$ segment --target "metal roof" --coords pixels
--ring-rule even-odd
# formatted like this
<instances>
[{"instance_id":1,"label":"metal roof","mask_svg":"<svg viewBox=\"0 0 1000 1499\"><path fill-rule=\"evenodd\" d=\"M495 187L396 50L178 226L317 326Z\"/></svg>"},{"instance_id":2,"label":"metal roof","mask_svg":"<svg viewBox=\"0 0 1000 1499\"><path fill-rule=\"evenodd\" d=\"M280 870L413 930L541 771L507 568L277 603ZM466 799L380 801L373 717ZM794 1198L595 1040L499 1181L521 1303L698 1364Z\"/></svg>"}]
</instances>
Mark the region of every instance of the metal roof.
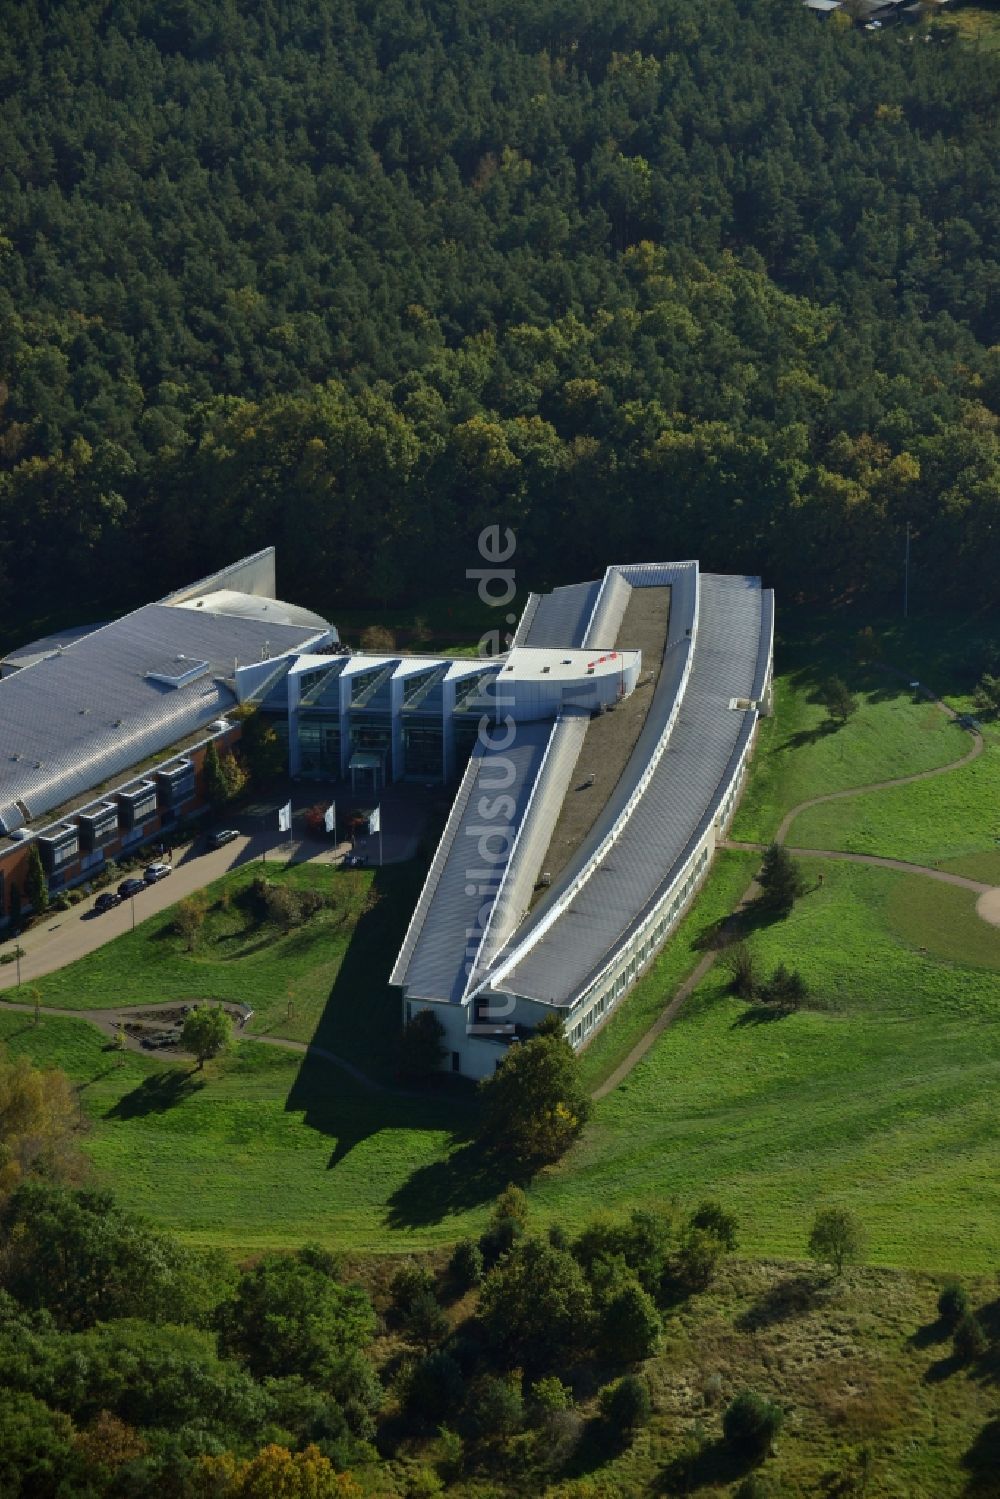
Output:
<instances>
[{"instance_id":1,"label":"metal roof","mask_svg":"<svg viewBox=\"0 0 1000 1499\"><path fill-rule=\"evenodd\" d=\"M752 730L753 714L730 710L733 697L751 697L757 677L764 626L770 631L770 610L763 610L759 579L701 575L693 663L675 722L649 781L613 843L557 911L558 892L552 891L494 964L491 985L562 1007L573 1002L682 868L715 814L739 740ZM675 684L665 677L672 649L670 639L655 702L614 801L637 784L651 754L646 732L663 734ZM559 885L565 893L600 839L614 810L612 803ZM677 634L671 619L674 652L678 659L690 648Z\"/></svg>"},{"instance_id":2,"label":"metal roof","mask_svg":"<svg viewBox=\"0 0 1000 1499\"><path fill-rule=\"evenodd\" d=\"M513 839L520 827L555 727L551 721L520 726L510 746L489 751L480 740L468 765L390 980L393 984L405 984L407 996L459 1003L464 996L473 962L505 876ZM511 798L514 809L506 819L490 818L486 812L503 798ZM491 856L499 851L503 842L503 856L494 861Z\"/></svg>"},{"instance_id":3,"label":"metal roof","mask_svg":"<svg viewBox=\"0 0 1000 1499\"><path fill-rule=\"evenodd\" d=\"M210 724L236 703L230 684L236 660L244 664L295 649L318 637L315 625L292 625L153 603L91 633L53 655L0 680L0 832L8 832L48 812ZM208 663L208 674L176 688L150 679L146 674L179 657Z\"/></svg>"},{"instance_id":4,"label":"metal roof","mask_svg":"<svg viewBox=\"0 0 1000 1499\"><path fill-rule=\"evenodd\" d=\"M532 647L583 647L587 627L602 587L602 580L557 588L535 600L535 595L530 596L527 608L533 606L530 619L522 639L520 629L515 637L517 644Z\"/></svg>"}]
</instances>

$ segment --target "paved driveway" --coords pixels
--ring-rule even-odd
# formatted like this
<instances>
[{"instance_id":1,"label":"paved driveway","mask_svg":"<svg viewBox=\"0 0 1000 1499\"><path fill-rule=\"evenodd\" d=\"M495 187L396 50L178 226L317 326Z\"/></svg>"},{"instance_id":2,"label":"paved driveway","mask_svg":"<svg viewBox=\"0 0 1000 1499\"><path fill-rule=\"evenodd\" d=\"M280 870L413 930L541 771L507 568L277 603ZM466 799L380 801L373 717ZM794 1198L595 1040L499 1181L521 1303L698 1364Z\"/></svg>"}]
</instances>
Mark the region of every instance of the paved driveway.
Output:
<instances>
[{"instance_id":1,"label":"paved driveway","mask_svg":"<svg viewBox=\"0 0 1000 1499\"><path fill-rule=\"evenodd\" d=\"M152 915L193 894L238 865L259 859L335 861L351 849L347 841L335 848L331 839L303 837L302 809L325 799L322 787L290 785L258 807L232 815L231 826L240 829L240 836L219 850L207 850L203 834L191 844L174 846L172 875L101 916L94 913L95 893L65 911L52 912L19 938L24 954L20 962L21 986L61 968L129 930ZM427 797L421 788L389 786L382 795L383 857L386 863L414 856L425 821ZM276 808L287 796L294 802L293 838L277 831ZM0 992L17 989L17 963L0 965ZM358 839L358 847L371 865L379 862L378 835ZM13 938L0 942L0 952L14 950ZM340 787L342 809L352 804L345 789ZM149 849L149 863L157 856Z\"/></svg>"}]
</instances>

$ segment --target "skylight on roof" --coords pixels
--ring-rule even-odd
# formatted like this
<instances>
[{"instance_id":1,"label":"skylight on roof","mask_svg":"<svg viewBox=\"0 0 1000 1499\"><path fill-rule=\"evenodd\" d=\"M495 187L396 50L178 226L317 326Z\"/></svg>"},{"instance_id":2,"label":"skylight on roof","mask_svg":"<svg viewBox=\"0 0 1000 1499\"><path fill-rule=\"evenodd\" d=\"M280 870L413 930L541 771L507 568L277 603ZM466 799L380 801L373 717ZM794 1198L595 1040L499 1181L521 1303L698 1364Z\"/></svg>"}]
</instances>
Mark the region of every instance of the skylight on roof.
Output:
<instances>
[{"instance_id":1,"label":"skylight on roof","mask_svg":"<svg viewBox=\"0 0 1000 1499\"><path fill-rule=\"evenodd\" d=\"M163 660L144 673L146 680L172 688L180 688L195 680L208 672L210 668L208 661L193 659L181 654L170 660Z\"/></svg>"}]
</instances>

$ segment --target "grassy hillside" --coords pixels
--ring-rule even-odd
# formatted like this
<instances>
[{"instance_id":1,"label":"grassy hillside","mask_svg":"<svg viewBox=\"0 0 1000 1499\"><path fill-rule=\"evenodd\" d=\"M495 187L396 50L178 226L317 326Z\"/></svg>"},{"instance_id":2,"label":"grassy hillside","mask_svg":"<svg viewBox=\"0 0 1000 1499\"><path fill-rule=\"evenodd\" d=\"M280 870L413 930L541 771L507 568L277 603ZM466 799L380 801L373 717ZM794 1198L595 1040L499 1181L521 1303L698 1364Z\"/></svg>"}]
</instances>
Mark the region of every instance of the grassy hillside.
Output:
<instances>
[{"instance_id":1,"label":"grassy hillside","mask_svg":"<svg viewBox=\"0 0 1000 1499\"><path fill-rule=\"evenodd\" d=\"M804 1010L770 1021L728 994L725 968L717 963L670 1027L617 1089L601 1102L579 1146L530 1189L536 1217L578 1227L598 1205L625 1210L639 1201L714 1194L740 1213L746 1254L799 1257L816 1204L847 1203L866 1224L872 1263L981 1272L992 1268L1000 1220L993 1099L1000 1051L1000 933L975 917L973 893L875 867L805 862L810 889L787 920L754 926L749 940L765 971L782 962L802 972L811 992ZM241 894L256 871L240 870L206 892L207 919L191 954L163 916L41 984L45 1003L81 1009L129 1001L209 997L250 1000L259 1034L319 1043L362 1069L375 1085L367 1087L327 1061L244 1040L236 1054L196 1076L158 1060L130 1055L122 1068L88 1024L46 1016L40 1026L0 1008L0 1030L14 1048L60 1063L79 1082L95 1167L125 1200L193 1239L236 1248L319 1240L362 1252L447 1244L481 1226L501 1182L469 1142L476 1104L468 1093L444 1091L415 1099L390 1089L397 1008L384 983L420 879L417 867L354 872L270 865L268 877L323 889L331 906L291 933L249 923ZM971 742L940 715L891 683L869 691L859 716L833 734L817 733L816 677L845 656L844 632L809 672L793 658L779 681L778 715L767 728L737 832L770 828L797 796L948 761ZM686 923L582 1059L587 1082L595 1087L625 1058L703 954L713 927L734 908L755 870L757 855L723 852ZM980 821L990 803L996 743L976 764L930 781L837 804L840 827L894 803L897 855L977 861L984 873L993 856L982 840L961 841L971 820L961 787L971 781ZM942 797L936 818L926 811L931 792Z\"/></svg>"}]
</instances>

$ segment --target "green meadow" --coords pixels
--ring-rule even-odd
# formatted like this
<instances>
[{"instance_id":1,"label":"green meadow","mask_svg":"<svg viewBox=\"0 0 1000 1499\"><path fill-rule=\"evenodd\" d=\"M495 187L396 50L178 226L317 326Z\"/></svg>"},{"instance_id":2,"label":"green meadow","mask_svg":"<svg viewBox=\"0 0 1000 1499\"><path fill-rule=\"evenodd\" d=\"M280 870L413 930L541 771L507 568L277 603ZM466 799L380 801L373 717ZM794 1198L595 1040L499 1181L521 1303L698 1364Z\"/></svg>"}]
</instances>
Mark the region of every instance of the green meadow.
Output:
<instances>
[{"instance_id":1,"label":"green meadow","mask_svg":"<svg viewBox=\"0 0 1000 1499\"><path fill-rule=\"evenodd\" d=\"M981 1273L993 1268L1000 1217L994 1099L1000 1048L1000 932L975 917L975 893L881 868L803 860L809 888L787 919L768 923L749 917L748 940L765 972L781 962L802 972L810 997L799 1012L775 1019L731 995L724 962L717 960L674 1022L615 1090L599 1103L579 1145L529 1188L536 1219L578 1227L599 1210L623 1210L658 1199L717 1197L740 1214L744 1255L799 1259L817 1205L847 1204L866 1224L871 1264ZM268 877L324 891L330 903L301 926L287 932L253 918L244 893L258 868L239 869L203 892L205 919L190 953L167 913L41 983L43 1004L83 1010L128 1002L227 997L254 1005L253 1034L203 1072L131 1052L123 1063L87 1021L0 1011L0 1033L11 1048L63 1067L77 1083L95 1171L124 1201L191 1239L239 1251L311 1239L363 1253L441 1246L480 1228L503 1181L471 1143L476 1099L461 1085L412 1096L395 1088L392 1063L399 1008L385 981L421 878L417 864L373 872L271 864ZM778 713L765 729L735 836L764 838L803 796L946 764L969 748L969 737L891 678L865 686L862 709L845 727L829 732L815 698L820 667L839 658L852 689L851 664L831 648L815 670L806 671L792 648L778 683ZM821 847L865 817L896 833L877 852L977 866L985 880L994 854L982 827L998 753L994 736L980 761L926 782L839 802L822 838L801 814L791 840ZM679 932L582 1058L585 1077L594 1088L627 1056L704 953L750 883L758 857L725 850ZM288 1051L265 1041L313 1041L364 1072L368 1085L319 1055Z\"/></svg>"}]
</instances>

